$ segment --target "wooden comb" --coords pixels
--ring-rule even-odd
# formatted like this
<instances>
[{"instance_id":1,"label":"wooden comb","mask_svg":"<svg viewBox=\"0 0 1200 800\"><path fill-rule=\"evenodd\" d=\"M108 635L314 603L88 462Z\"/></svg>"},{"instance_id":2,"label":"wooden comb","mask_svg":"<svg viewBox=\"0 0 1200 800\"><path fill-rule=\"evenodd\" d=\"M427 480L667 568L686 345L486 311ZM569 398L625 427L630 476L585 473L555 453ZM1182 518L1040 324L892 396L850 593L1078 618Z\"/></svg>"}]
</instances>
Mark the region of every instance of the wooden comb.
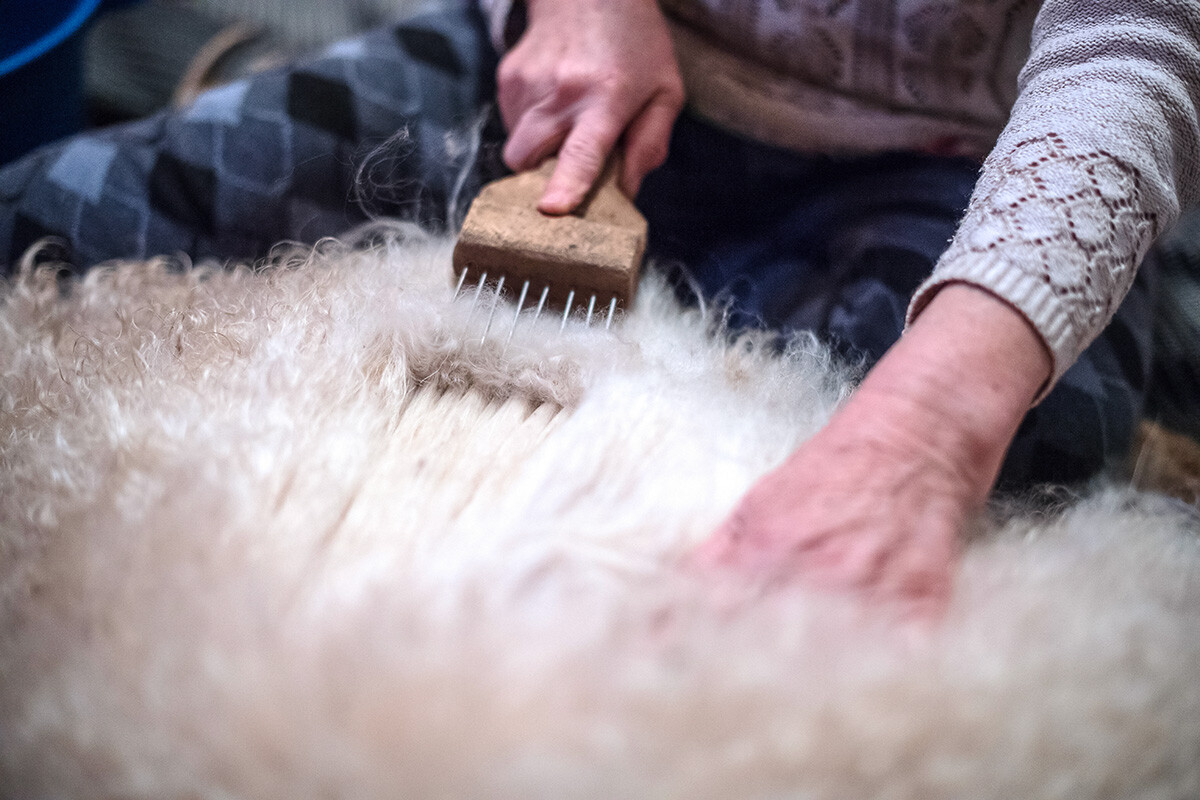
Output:
<instances>
[{"instance_id":1,"label":"wooden comb","mask_svg":"<svg viewBox=\"0 0 1200 800\"><path fill-rule=\"evenodd\" d=\"M576 211L564 216L549 216L538 211L536 207L557 161L551 157L538 168L487 184L470 206L453 254L453 269L458 293L466 285L477 285L477 298L484 285L494 286L497 294L519 295L517 314L527 299L564 310L564 321L574 305L587 305L589 321L594 307L607 308L610 322L616 308L629 306L634 298L647 237L647 221L615 184L619 169L618 159L611 158L599 180Z\"/></svg>"}]
</instances>

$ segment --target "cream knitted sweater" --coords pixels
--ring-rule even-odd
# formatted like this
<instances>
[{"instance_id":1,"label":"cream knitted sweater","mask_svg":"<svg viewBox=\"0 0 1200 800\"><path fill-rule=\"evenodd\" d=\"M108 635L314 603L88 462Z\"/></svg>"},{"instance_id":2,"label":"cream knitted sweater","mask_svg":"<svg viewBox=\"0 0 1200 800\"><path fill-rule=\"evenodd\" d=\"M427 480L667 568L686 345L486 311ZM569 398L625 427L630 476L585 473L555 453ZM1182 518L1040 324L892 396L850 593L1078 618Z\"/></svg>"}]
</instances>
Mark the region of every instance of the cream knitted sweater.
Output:
<instances>
[{"instance_id":1,"label":"cream knitted sweater","mask_svg":"<svg viewBox=\"0 0 1200 800\"><path fill-rule=\"evenodd\" d=\"M718 124L773 144L821 152L874 152L903 149L987 156L966 216L934 272L913 297L909 319L947 282L965 281L992 291L1022 312L1043 337L1053 357L1056 379L1111 319L1150 244L1200 192L1200 2L1193 0L824 0L660 0L675 35L676 50L691 106ZM482 0L498 44L511 0Z\"/></svg>"}]
</instances>

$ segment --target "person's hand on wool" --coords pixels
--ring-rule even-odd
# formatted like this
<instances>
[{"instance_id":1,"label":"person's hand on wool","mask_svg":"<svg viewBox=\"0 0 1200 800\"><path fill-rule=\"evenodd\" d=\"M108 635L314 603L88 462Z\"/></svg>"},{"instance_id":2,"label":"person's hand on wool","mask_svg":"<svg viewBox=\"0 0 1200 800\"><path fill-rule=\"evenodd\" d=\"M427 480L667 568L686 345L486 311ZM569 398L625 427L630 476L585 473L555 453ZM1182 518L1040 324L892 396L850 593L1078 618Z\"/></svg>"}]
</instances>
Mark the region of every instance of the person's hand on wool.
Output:
<instances>
[{"instance_id":1,"label":"person's hand on wool","mask_svg":"<svg viewBox=\"0 0 1200 800\"><path fill-rule=\"evenodd\" d=\"M506 164L516 171L531 169L556 152L560 158L538 207L548 214L567 214L579 204L600 175L616 144L623 139L623 166L618 185L632 198L645 175L665 160L671 129L683 105L683 89L669 31L655 0L526 0L529 25L515 47L502 59L498 72L499 108L510 135L503 154Z\"/></svg>"},{"instance_id":2,"label":"person's hand on wool","mask_svg":"<svg viewBox=\"0 0 1200 800\"><path fill-rule=\"evenodd\" d=\"M1039 337L1017 311L984 291L965 285L950 285L937 294L911 328L869 374L857 392L821 432L750 489L728 520L694 557L701 566L736 570L767 586L796 581L816 587L856 592L871 600L895 602L919 617L934 615L944 606L953 586L963 525L985 502L1008 447L1031 400L1050 374L1051 360Z\"/></svg>"}]
</instances>

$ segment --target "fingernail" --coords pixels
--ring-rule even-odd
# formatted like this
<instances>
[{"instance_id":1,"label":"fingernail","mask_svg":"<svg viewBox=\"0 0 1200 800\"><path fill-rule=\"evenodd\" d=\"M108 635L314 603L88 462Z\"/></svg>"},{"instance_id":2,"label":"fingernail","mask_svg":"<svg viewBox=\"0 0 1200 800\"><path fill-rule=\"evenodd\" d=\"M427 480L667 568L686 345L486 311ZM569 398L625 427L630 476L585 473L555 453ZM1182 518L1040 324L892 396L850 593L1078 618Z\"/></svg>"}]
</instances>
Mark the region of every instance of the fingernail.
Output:
<instances>
[{"instance_id":1,"label":"fingernail","mask_svg":"<svg viewBox=\"0 0 1200 800\"><path fill-rule=\"evenodd\" d=\"M569 213L572 207L571 200L568 194L561 191L547 192L541 199L538 205L538 210L545 214L558 215Z\"/></svg>"}]
</instances>

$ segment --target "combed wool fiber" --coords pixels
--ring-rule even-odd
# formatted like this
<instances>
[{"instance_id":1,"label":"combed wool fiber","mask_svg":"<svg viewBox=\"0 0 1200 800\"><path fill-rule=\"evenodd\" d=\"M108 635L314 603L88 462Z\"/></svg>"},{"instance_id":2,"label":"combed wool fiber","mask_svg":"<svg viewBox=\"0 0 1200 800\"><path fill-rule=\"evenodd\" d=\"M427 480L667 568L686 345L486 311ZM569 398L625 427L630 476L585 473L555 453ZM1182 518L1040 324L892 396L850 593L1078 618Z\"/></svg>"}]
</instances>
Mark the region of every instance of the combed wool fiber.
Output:
<instances>
[{"instance_id":1,"label":"combed wool fiber","mask_svg":"<svg viewBox=\"0 0 1200 800\"><path fill-rule=\"evenodd\" d=\"M754 480L818 428L849 390L846 377L817 344L802 338L781 349L763 335L728 343L701 312L681 311L653 280L613 329L525 317L506 345L512 308L499 310L482 345L488 310L449 296L449 244L401 227L370 231L371 246L322 243L311 253L284 252L263 269L176 269L160 261L103 267L72 283L29 269L0 295L0 792L14 798L695 798L1183 798L1200 796L1200 541L1194 516L1167 501L1108 488L1059 510L982 524L971 538L946 620L932 627L905 625L796 585L767 595L738 591L739 579L697 573L680 566Z\"/></svg>"}]
</instances>

